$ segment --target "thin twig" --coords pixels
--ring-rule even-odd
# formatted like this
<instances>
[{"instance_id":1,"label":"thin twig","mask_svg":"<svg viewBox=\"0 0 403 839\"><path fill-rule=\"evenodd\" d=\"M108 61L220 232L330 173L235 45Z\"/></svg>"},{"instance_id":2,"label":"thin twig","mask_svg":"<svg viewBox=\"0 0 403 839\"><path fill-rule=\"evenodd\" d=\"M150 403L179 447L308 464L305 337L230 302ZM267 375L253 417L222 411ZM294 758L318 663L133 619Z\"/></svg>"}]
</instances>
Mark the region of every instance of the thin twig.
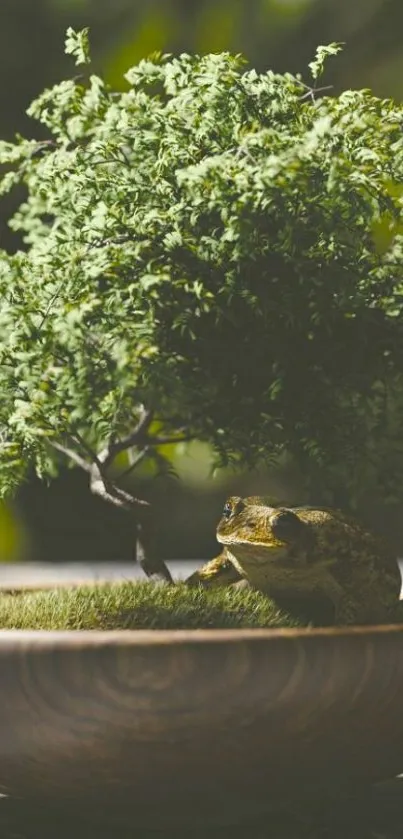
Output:
<instances>
[{"instance_id":1,"label":"thin twig","mask_svg":"<svg viewBox=\"0 0 403 839\"><path fill-rule=\"evenodd\" d=\"M40 332L50 312L53 305L57 299L63 287L65 281L64 280L59 283L55 292L52 296L43 315L43 316L38 328Z\"/></svg>"},{"instance_id":2,"label":"thin twig","mask_svg":"<svg viewBox=\"0 0 403 839\"><path fill-rule=\"evenodd\" d=\"M144 458L149 452L150 447L147 445L140 451L130 464L124 471L119 474L119 480L126 477L127 475L131 473Z\"/></svg>"},{"instance_id":3,"label":"thin twig","mask_svg":"<svg viewBox=\"0 0 403 839\"><path fill-rule=\"evenodd\" d=\"M314 87L309 89L306 93L298 97L299 101L303 101L304 99L311 98L312 101L315 101L315 96L320 93L329 90L333 89L334 85L323 86L318 88Z\"/></svg>"},{"instance_id":4,"label":"thin twig","mask_svg":"<svg viewBox=\"0 0 403 839\"><path fill-rule=\"evenodd\" d=\"M170 444L174 444L191 441L195 436L189 433L189 434L171 437L170 436L156 437L149 438L148 446L155 446Z\"/></svg>"}]
</instances>

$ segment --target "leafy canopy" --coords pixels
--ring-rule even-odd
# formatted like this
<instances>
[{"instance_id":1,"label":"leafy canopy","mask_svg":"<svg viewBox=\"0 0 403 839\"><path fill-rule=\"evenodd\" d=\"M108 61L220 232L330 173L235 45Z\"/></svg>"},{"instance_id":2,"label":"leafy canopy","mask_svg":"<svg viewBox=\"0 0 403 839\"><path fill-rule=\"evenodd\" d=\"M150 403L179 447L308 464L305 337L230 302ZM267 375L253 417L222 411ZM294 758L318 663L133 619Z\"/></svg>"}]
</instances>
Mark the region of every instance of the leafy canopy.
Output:
<instances>
[{"instance_id":1,"label":"leafy canopy","mask_svg":"<svg viewBox=\"0 0 403 839\"><path fill-rule=\"evenodd\" d=\"M13 254L0 252L0 429L1 433L0 490L4 493L18 484L30 463L40 475L54 473L61 450L84 465L109 445L109 457L135 443L139 452L150 451L150 438L131 432L144 411L168 437L178 433L211 441L222 461L267 459L286 449L301 461L349 462L382 448L391 404L398 405L402 379L402 245L403 107L360 90L321 96L316 84L327 56L337 54L340 44L320 47L311 66L314 87L297 77L247 69L243 58L225 53L200 56L155 55L127 71L125 92L110 90L96 74L64 81L39 96L27 112L46 127L50 138L42 142L20 138L0 144L3 194L22 181L27 196L9 224L23 235L25 249ZM87 32L67 32L66 49L81 65L88 61ZM401 439L403 413L394 410L394 434Z\"/></svg>"}]
</instances>

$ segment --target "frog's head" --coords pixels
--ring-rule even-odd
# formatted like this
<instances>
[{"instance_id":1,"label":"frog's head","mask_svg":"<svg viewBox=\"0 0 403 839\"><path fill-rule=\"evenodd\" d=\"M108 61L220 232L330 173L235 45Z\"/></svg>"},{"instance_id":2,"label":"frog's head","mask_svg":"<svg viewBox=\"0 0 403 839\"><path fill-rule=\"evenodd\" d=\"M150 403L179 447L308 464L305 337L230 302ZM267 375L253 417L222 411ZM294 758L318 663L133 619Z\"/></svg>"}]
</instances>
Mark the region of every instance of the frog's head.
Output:
<instances>
[{"instance_id":1,"label":"frog's head","mask_svg":"<svg viewBox=\"0 0 403 839\"><path fill-rule=\"evenodd\" d=\"M247 566L273 562L283 565L292 562L304 560L307 550L312 542L313 535L310 527L296 513L285 507L274 507L266 504L264 499L253 497L243 499L239 497L231 497L226 502L221 519L217 528L217 540L226 547L236 565L240 565L244 571Z\"/></svg>"}]
</instances>

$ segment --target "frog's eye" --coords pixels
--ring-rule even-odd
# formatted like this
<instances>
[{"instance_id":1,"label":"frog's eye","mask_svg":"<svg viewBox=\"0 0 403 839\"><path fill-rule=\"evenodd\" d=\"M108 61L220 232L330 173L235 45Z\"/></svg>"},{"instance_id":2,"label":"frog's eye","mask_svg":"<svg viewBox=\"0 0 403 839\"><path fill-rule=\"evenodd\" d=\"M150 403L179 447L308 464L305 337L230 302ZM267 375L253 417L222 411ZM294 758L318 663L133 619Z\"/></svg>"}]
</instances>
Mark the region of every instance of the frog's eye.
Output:
<instances>
[{"instance_id":1,"label":"frog's eye","mask_svg":"<svg viewBox=\"0 0 403 839\"><path fill-rule=\"evenodd\" d=\"M222 516L225 519L229 519L231 516L236 515L244 509L245 505L241 498L232 498L227 501L224 506Z\"/></svg>"},{"instance_id":2,"label":"frog's eye","mask_svg":"<svg viewBox=\"0 0 403 839\"><path fill-rule=\"evenodd\" d=\"M304 523L299 519L297 515L290 510L284 509L279 509L270 519L270 524L275 538L285 542L293 541L297 538L299 538L304 528Z\"/></svg>"}]
</instances>

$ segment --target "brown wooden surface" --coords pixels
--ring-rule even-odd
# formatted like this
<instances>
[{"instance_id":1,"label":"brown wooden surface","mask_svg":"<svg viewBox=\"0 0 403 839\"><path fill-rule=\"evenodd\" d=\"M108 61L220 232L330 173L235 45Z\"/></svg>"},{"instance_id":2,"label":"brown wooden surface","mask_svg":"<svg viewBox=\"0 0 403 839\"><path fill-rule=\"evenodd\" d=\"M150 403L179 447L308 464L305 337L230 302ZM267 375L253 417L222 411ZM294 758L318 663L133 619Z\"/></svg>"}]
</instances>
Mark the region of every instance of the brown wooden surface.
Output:
<instances>
[{"instance_id":1,"label":"brown wooden surface","mask_svg":"<svg viewBox=\"0 0 403 839\"><path fill-rule=\"evenodd\" d=\"M322 787L338 788L392 776L403 770L403 626L341 630L281 630L89 632L0 632L0 790L27 797L107 802L133 807L137 824L165 824L179 820L215 822L236 814L243 818L263 810L280 796L306 790L318 796Z\"/></svg>"},{"instance_id":2,"label":"brown wooden surface","mask_svg":"<svg viewBox=\"0 0 403 839\"><path fill-rule=\"evenodd\" d=\"M389 781L371 785L342 799L315 802L296 809L289 806L274 808L269 813L243 821L236 820L229 824L216 825L207 830L204 826L192 825L184 829L167 825L161 832L137 827L136 812L128 807L111 808L105 807L83 808L80 804L55 807L54 802L38 803L4 798L0 800L0 839L89 839L168 839L401 839L403 819L403 783L401 778Z\"/></svg>"}]
</instances>

